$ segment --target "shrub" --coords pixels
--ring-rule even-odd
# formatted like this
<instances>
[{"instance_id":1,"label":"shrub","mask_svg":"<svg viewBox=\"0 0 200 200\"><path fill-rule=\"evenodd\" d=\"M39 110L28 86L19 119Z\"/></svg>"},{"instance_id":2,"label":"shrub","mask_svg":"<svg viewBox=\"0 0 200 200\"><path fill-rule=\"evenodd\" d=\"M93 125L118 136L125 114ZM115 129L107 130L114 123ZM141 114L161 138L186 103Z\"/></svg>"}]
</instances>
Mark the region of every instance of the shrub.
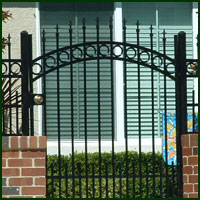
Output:
<instances>
[{"instance_id":1,"label":"shrub","mask_svg":"<svg viewBox=\"0 0 200 200\"><path fill-rule=\"evenodd\" d=\"M176 166L172 171L172 166L168 166L168 185L166 185L166 165L164 162L160 153L156 153L154 159L155 157L154 174L153 171L153 157L152 153L141 153L141 164L140 161L140 157L138 153L131 150L128 154L128 174L129 178L127 180L126 156L126 152L114 153L114 171L115 179L114 183L115 195L116 198L125 198L128 193L130 197L140 197L140 192L142 198L147 197L165 197L168 187L168 197L172 197L177 195L177 191ZM99 198L100 196L99 174L100 176L99 165L99 153L87 153L88 164L86 169L85 153L74 153L74 167L72 164L72 155L66 156L61 155L61 167L60 175L62 176L61 183L61 191L62 197L66 197L70 198L73 197L73 188L74 190L75 197L86 197L86 170L87 168L88 178L88 198L94 197ZM113 176L112 153L101 153L101 178L102 198L113 198ZM48 173L47 171L48 178L48 192L50 197L59 198L59 160L57 155L48 155ZM155 174L155 194L153 191L153 176ZM162 173L163 175L161 180L160 176L160 168L162 166ZM74 168L74 179L72 173L72 168ZM141 166L141 172L142 176L140 176L140 164ZM73 179L76 187L73 187ZM140 191L140 180L142 184ZM127 181L129 186L127 191ZM148 170L146 169L148 164Z\"/></svg>"}]
</instances>

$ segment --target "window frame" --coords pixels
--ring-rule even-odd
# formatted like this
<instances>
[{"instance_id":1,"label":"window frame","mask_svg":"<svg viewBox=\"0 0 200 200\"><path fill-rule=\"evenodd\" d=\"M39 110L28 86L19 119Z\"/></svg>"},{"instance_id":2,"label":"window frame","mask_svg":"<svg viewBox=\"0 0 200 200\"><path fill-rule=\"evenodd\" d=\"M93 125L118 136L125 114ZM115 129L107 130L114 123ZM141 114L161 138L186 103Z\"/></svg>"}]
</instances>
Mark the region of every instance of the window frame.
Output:
<instances>
[{"instance_id":1,"label":"window frame","mask_svg":"<svg viewBox=\"0 0 200 200\"><path fill-rule=\"evenodd\" d=\"M123 63L120 61L114 61L114 83L115 87L114 94L114 102L115 106L114 113L115 118L114 119L115 125L114 129L115 133L115 140L123 142L124 138L124 101L123 80ZM122 42L122 2L114 2L114 13L113 17L114 21L114 40L121 42ZM40 15L39 2L36 2L36 30L37 52L37 56L41 55L41 45L40 28ZM198 31L198 19L196 11L198 10L198 4L193 3L192 6L193 4L191 15L192 13L193 38L196 38L195 33L199 32ZM38 114L38 131L39 135L43 135L42 132L42 106L38 106L37 110ZM196 92L196 96L195 99L198 99L198 82L196 78L194 85L194 88ZM42 93L42 83L41 78L38 82L37 86L38 90L38 93ZM195 45L195 40L193 40L193 47L194 50L193 55L195 59L197 56L197 52L195 48L196 44ZM90 140L89 137L88 140ZM93 138L92 141L94 140Z\"/></svg>"}]
</instances>

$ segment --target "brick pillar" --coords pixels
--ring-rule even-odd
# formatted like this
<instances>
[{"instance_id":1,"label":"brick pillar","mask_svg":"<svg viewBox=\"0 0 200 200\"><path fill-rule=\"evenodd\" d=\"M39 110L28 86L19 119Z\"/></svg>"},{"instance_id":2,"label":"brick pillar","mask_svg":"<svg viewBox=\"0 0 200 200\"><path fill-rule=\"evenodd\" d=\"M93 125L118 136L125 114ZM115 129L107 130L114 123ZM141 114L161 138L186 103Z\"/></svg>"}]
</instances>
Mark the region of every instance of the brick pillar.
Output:
<instances>
[{"instance_id":1,"label":"brick pillar","mask_svg":"<svg viewBox=\"0 0 200 200\"><path fill-rule=\"evenodd\" d=\"M182 139L181 137L182 142L182 146L183 164L183 197L186 198L198 198L198 134L185 134L187 135L182 135Z\"/></svg>"},{"instance_id":2,"label":"brick pillar","mask_svg":"<svg viewBox=\"0 0 200 200\"><path fill-rule=\"evenodd\" d=\"M5 198L46 198L46 141L46 137L42 136L3 136L2 139L2 197Z\"/></svg>"}]
</instances>

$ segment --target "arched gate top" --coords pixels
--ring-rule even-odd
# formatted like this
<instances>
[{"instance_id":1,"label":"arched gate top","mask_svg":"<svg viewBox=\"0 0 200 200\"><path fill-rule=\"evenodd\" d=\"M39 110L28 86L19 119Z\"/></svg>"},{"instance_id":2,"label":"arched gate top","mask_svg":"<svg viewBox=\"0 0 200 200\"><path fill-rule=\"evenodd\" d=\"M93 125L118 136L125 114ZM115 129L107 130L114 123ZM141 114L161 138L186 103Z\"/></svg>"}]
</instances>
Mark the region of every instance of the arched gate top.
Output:
<instances>
[{"instance_id":1,"label":"arched gate top","mask_svg":"<svg viewBox=\"0 0 200 200\"><path fill-rule=\"evenodd\" d=\"M98 41L100 42L94 41L96 42L87 42L68 46L51 51L33 60L32 65L32 69L36 64L41 69L37 72L32 71L35 76L33 80L34 81L47 74L57 69L73 64L80 62L100 59L114 60L118 60L123 61L129 63L135 63L157 71L175 81L175 60L171 58L164 54L158 52L154 50L133 44L121 42L103 41ZM40 65L38 61L43 62Z\"/></svg>"}]
</instances>

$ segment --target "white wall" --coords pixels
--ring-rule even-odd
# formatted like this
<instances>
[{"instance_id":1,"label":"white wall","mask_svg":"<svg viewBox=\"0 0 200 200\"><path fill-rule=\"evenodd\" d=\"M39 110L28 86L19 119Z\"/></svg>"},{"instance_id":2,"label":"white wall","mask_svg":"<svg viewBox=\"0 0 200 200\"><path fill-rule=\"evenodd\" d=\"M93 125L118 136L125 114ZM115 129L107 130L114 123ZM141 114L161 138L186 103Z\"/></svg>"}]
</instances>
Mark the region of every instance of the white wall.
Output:
<instances>
[{"instance_id":1,"label":"white wall","mask_svg":"<svg viewBox=\"0 0 200 200\"><path fill-rule=\"evenodd\" d=\"M144 138L141 140L142 148L142 152L152 152L152 139L150 138ZM61 154L64 155L68 155L72 153L71 148L72 148L71 141L62 141L61 144ZM48 141L47 146L47 153L51 155L57 154L58 150L58 143L54 141ZM128 142L128 151L139 151L139 140L138 138L136 139L129 139ZM101 147L102 151L100 152L111 152L112 150L112 142L110 141L102 141L101 143ZM77 152L85 152L85 145L84 141L78 141L74 143L74 151ZM98 142L96 141L88 141L87 146L88 144L88 152L92 153L93 152L98 152ZM122 142L118 141L115 141L114 145L115 147L115 152L124 152L125 150L125 145L123 141ZM161 138L155 138L155 152L162 152L162 143Z\"/></svg>"},{"instance_id":2,"label":"white wall","mask_svg":"<svg viewBox=\"0 0 200 200\"><path fill-rule=\"evenodd\" d=\"M20 44L21 42L20 38L20 34L22 31L26 31L30 34L32 34L33 55L34 59L37 55L37 50L36 43L37 45L36 38L37 34L36 33L36 3L34 2L3 2L2 5L2 9L6 11L10 11L11 15L12 13L12 18L9 18L8 22L2 24L2 36L7 37L9 33L11 36L11 58L16 59L20 59L21 57L21 48ZM36 109L34 110L35 118L34 122L35 126L35 133L37 136L38 132L38 122L37 118L38 114L38 110ZM7 47L4 52L3 54L2 52L2 58L8 58L7 51ZM37 90L37 85L34 85L34 92L38 91Z\"/></svg>"}]
</instances>

